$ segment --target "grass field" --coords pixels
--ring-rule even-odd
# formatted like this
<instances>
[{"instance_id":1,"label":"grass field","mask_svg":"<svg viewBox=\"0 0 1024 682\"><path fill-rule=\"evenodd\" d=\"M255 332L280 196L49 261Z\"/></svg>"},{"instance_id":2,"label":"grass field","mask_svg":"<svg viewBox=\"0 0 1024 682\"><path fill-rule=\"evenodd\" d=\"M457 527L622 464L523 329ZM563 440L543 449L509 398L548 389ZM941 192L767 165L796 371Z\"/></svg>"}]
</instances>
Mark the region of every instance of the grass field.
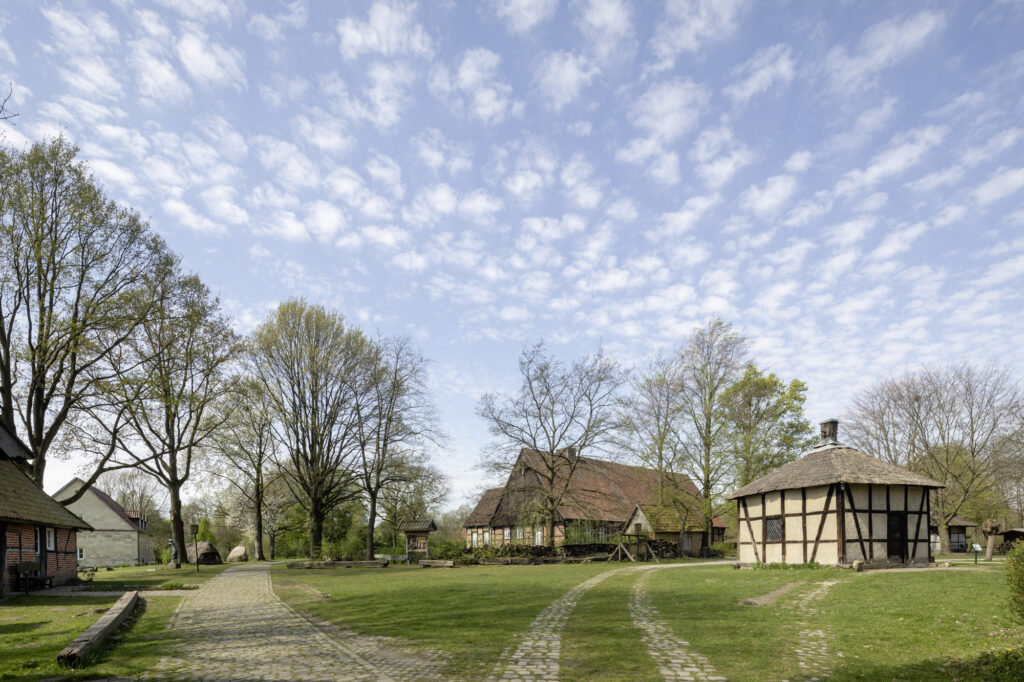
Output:
<instances>
[{"instance_id":1,"label":"grass field","mask_svg":"<svg viewBox=\"0 0 1024 682\"><path fill-rule=\"evenodd\" d=\"M728 566L700 566L691 561L687 568L656 570L648 582L650 599L673 631L710 660L720 674L732 680L799 679L801 670L795 650L807 626L827 631L827 664L833 680L1019 680L1024 660L1024 626L1010 620L1003 567L962 567L941 571L883 571L860 574L837 570L736 570ZM448 570L393 566L383 569L294 570L277 563L271 568L275 593L296 609L361 634L396 637L409 647L444 651L446 679L486 678L505 649L545 607L588 578L624 565L475 566ZM115 597L14 597L0 606L0 679L95 678L142 675L152 668L174 632L165 628L181 597L153 597L113 645L101 650L89 667L73 671L56 667L55 654L97 618ZM628 614L629 593L639 574L619 573L596 585L579 600L562 633L562 679L657 679L657 670ZM135 568L97 574L97 588L194 582L195 571ZM825 581L837 581L814 604L815 614L801 610L802 599ZM756 606L745 603L791 585L774 603ZM203 567L198 581L209 580L224 567Z\"/></svg>"}]
</instances>

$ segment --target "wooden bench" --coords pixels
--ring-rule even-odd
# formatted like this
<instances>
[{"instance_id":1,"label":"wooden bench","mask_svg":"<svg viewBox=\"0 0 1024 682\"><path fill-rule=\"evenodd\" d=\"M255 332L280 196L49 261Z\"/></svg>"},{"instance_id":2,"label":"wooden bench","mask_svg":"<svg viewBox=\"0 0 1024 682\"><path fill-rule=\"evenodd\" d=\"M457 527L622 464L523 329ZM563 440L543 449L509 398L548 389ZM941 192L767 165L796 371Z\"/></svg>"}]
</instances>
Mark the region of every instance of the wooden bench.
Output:
<instances>
[{"instance_id":1,"label":"wooden bench","mask_svg":"<svg viewBox=\"0 0 1024 682\"><path fill-rule=\"evenodd\" d=\"M450 568L454 567L454 560L436 560L422 559L417 562L422 567L441 567Z\"/></svg>"},{"instance_id":2,"label":"wooden bench","mask_svg":"<svg viewBox=\"0 0 1024 682\"><path fill-rule=\"evenodd\" d=\"M38 575L41 567L39 562L21 562L16 565L16 591L20 591L23 584L26 586L24 590L26 592L43 587L52 587L53 581L53 576L42 576Z\"/></svg>"}]
</instances>

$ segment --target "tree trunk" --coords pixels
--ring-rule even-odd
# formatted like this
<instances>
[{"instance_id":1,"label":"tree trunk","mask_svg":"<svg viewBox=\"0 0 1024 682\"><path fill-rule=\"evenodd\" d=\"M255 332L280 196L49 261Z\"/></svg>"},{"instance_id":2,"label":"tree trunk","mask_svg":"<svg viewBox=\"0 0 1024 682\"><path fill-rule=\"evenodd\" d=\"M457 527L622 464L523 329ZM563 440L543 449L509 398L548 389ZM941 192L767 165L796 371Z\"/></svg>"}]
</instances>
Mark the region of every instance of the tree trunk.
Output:
<instances>
[{"instance_id":1,"label":"tree trunk","mask_svg":"<svg viewBox=\"0 0 1024 682\"><path fill-rule=\"evenodd\" d=\"M548 533L547 544L549 547L554 548L555 546L555 520L552 515L549 519L547 526Z\"/></svg>"},{"instance_id":2,"label":"tree trunk","mask_svg":"<svg viewBox=\"0 0 1024 682\"><path fill-rule=\"evenodd\" d=\"M377 502L377 497L375 493L368 494L369 500L368 520L367 527L365 555L366 560L370 561L374 560L374 538L375 522Z\"/></svg>"},{"instance_id":3,"label":"tree trunk","mask_svg":"<svg viewBox=\"0 0 1024 682\"><path fill-rule=\"evenodd\" d=\"M170 515L172 538L177 550L178 563L187 563L187 554L185 540L185 535L183 521L181 517L180 483L172 481L169 486L170 500Z\"/></svg>"},{"instance_id":4,"label":"tree trunk","mask_svg":"<svg viewBox=\"0 0 1024 682\"><path fill-rule=\"evenodd\" d=\"M320 500L315 499L311 501L310 510L310 529L309 533L310 547L310 557L313 559L319 559L321 555L322 537L324 514L321 508Z\"/></svg>"},{"instance_id":5,"label":"tree trunk","mask_svg":"<svg viewBox=\"0 0 1024 682\"><path fill-rule=\"evenodd\" d=\"M270 560L274 560L276 557L275 551L276 549L276 532L272 532L268 534L269 542L269 556Z\"/></svg>"},{"instance_id":6,"label":"tree trunk","mask_svg":"<svg viewBox=\"0 0 1024 682\"><path fill-rule=\"evenodd\" d=\"M939 524L940 552L942 554L950 554L950 547L949 526L944 518Z\"/></svg>"},{"instance_id":7,"label":"tree trunk","mask_svg":"<svg viewBox=\"0 0 1024 682\"><path fill-rule=\"evenodd\" d=\"M986 561L991 561L993 557L994 548L995 540L995 534L991 534L987 536L987 544L985 558Z\"/></svg>"},{"instance_id":8,"label":"tree trunk","mask_svg":"<svg viewBox=\"0 0 1024 682\"><path fill-rule=\"evenodd\" d=\"M262 502L262 494L257 493L255 501L255 528L254 551L254 560L261 561L265 560L263 549L263 525Z\"/></svg>"}]
</instances>

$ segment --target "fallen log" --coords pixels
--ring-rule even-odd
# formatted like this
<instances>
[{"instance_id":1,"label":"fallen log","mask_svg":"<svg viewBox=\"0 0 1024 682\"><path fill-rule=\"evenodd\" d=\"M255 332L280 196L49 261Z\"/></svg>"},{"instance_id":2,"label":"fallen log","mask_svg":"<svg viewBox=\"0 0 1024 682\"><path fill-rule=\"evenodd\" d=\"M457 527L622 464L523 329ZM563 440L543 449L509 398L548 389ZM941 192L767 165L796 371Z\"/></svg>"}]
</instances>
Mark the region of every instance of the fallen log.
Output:
<instances>
[{"instance_id":1,"label":"fallen log","mask_svg":"<svg viewBox=\"0 0 1024 682\"><path fill-rule=\"evenodd\" d=\"M324 561L290 562L286 564L287 568L294 569L298 568L303 569L349 568L383 568L389 565L389 560L378 560L374 561Z\"/></svg>"},{"instance_id":2,"label":"fallen log","mask_svg":"<svg viewBox=\"0 0 1024 682\"><path fill-rule=\"evenodd\" d=\"M57 655L57 662L62 665L69 666L79 666L83 664L89 655L99 647L133 612L138 603L139 599L137 591L125 592L111 608Z\"/></svg>"},{"instance_id":3,"label":"fallen log","mask_svg":"<svg viewBox=\"0 0 1024 682\"><path fill-rule=\"evenodd\" d=\"M423 559L418 561L418 564L422 567L441 567L450 568L454 567L454 560L435 560Z\"/></svg>"}]
</instances>

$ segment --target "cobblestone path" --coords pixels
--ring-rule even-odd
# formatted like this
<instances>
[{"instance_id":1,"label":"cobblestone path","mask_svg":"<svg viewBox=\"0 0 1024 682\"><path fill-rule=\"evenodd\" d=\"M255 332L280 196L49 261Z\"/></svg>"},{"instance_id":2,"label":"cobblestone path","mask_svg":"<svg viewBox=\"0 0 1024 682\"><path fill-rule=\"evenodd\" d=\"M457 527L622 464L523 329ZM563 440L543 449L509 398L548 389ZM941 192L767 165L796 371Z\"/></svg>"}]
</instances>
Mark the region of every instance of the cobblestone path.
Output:
<instances>
[{"instance_id":1,"label":"cobblestone path","mask_svg":"<svg viewBox=\"0 0 1024 682\"><path fill-rule=\"evenodd\" d=\"M272 590L269 571L263 566L246 566L227 570L183 599L168 626L175 631L174 643L159 661L152 677L189 680L384 680L438 678L437 670L422 658L387 647L383 638L362 637L348 633L336 638L329 636L277 598Z\"/></svg>"},{"instance_id":2,"label":"cobblestone path","mask_svg":"<svg viewBox=\"0 0 1024 682\"><path fill-rule=\"evenodd\" d=\"M813 681L829 677L828 672L831 667L830 663L829 642L831 631L826 627L811 627L810 621L821 613L812 605L839 581L825 581L796 601L796 608L802 617L799 623L803 628L798 637L799 644L795 650L801 672L801 678Z\"/></svg>"},{"instance_id":3,"label":"cobblestone path","mask_svg":"<svg viewBox=\"0 0 1024 682\"><path fill-rule=\"evenodd\" d=\"M621 573L646 571L669 568L684 568L692 566L703 566L730 562L702 562L691 564L672 564L619 568L602 573L577 585L542 611L531 624L528 630L518 640L518 645L510 645L503 653L488 680L497 681L558 680L560 667L561 632L579 600L592 588L612 576Z\"/></svg>"},{"instance_id":4,"label":"cobblestone path","mask_svg":"<svg viewBox=\"0 0 1024 682\"><path fill-rule=\"evenodd\" d=\"M647 570L632 586L629 603L629 611L634 625L641 630L643 640L661 675L664 680L726 680L719 676L706 657L692 650L689 643L679 638L661 618L659 613L648 595L647 583L654 571Z\"/></svg>"}]
</instances>

